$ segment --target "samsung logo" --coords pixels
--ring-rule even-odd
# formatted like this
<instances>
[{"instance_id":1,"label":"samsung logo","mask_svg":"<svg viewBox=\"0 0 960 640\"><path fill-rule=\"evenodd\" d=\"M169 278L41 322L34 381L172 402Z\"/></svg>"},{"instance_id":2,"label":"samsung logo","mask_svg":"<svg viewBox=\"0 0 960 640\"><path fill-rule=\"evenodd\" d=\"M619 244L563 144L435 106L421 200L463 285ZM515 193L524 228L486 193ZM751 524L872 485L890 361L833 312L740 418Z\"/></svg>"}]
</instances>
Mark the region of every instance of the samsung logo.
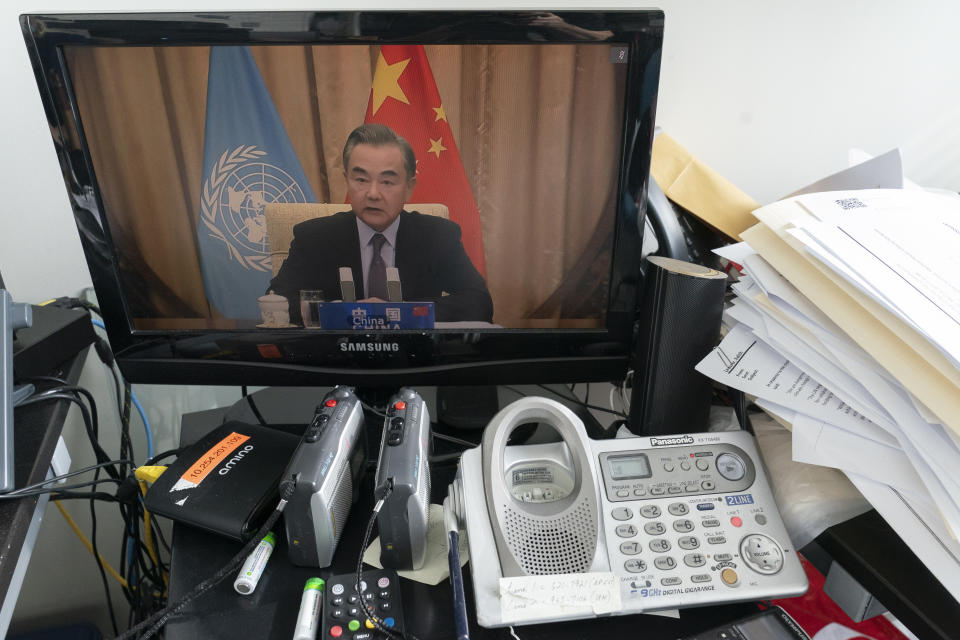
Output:
<instances>
[{"instance_id":1,"label":"samsung logo","mask_svg":"<svg viewBox=\"0 0 960 640\"><path fill-rule=\"evenodd\" d=\"M650 446L668 446L679 445L694 444L694 439L690 436L680 436L682 437L660 438L650 438Z\"/></svg>"},{"instance_id":2,"label":"samsung logo","mask_svg":"<svg viewBox=\"0 0 960 640\"><path fill-rule=\"evenodd\" d=\"M369 342L365 343L340 343L340 350L343 352L400 352L400 347L399 343L380 343Z\"/></svg>"},{"instance_id":3,"label":"samsung logo","mask_svg":"<svg viewBox=\"0 0 960 640\"><path fill-rule=\"evenodd\" d=\"M218 471L219 475L223 476L227 475L234 466L248 453L254 449L254 445L247 445L241 449L232 457L227 461L223 468Z\"/></svg>"}]
</instances>

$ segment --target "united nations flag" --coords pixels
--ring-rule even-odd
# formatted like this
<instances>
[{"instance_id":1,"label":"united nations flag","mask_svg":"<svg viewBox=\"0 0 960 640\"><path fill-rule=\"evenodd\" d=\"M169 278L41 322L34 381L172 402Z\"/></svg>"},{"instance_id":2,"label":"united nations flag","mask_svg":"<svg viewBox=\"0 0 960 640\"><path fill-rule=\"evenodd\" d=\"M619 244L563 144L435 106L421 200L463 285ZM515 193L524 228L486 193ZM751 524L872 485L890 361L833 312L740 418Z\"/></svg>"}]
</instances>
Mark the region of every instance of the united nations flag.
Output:
<instances>
[{"instance_id":1,"label":"united nations flag","mask_svg":"<svg viewBox=\"0 0 960 640\"><path fill-rule=\"evenodd\" d=\"M315 198L249 48L244 46L212 46L210 51L202 184L198 236L201 265L207 299L225 318L258 319L257 297L264 293L272 275L263 205L272 202L313 202Z\"/></svg>"}]
</instances>

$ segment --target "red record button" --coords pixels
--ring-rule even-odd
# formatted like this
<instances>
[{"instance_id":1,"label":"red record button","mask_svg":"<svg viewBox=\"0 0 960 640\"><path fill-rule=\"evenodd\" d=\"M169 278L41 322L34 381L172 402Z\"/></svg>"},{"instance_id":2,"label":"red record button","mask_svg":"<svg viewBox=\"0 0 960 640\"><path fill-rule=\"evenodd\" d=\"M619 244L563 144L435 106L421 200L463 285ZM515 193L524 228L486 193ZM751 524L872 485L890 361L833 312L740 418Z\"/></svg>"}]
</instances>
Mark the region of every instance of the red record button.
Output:
<instances>
[{"instance_id":1,"label":"red record button","mask_svg":"<svg viewBox=\"0 0 960 640\"><path fill-rule=\"evenodd\" d=\"M406 403L403 401L397 401L394 405L394 409L397 411L403 411L406 407Z\"/></svg>"},{"instance_id":2,"label":"red record button","mask_svg":"<svg viewBox=\"0 0 960 640\"><path fill-rule=\"evenodd\" d=\"M337 404L337 400L333 398L328 399L324 402L325 406L331 408L336 406Z\"/></svg>"},{"instance_id":3,"label":"red record button","mask_svg":"<svg viewBox=\"0 0 960 640\"><path fill-rule=\"evenodd\" d=\"M331 627L329 632L331 637L338 638L343 634L343 630L341 626L337 625Z\"/></svg>"},{"instance_id":4,"label":"red record button","mask_svg":"<svg viewBox=\"0 0 960 640\"><path fill-rule=\"evenodd\" d=\"M741 527L742 525L742 520L739 516L735 516L730 519L731 524L735 527Z\"/></svg>"}]
</instances>

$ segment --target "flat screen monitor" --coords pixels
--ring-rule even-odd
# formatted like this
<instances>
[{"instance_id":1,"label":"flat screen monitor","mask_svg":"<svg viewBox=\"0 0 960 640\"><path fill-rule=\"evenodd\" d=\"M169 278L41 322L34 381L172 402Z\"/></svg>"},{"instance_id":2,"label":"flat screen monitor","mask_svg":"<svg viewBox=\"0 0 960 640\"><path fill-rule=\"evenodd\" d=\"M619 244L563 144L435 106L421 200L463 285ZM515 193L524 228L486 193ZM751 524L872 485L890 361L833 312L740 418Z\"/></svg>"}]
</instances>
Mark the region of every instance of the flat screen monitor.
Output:
<instances>
[{"instance_id":1,"label":"flat screen monitor","mask_svg":"<svg viewBox=\"0 0 960 640\"><path fill-rule=\"evenodd\" d=\"M217 384L464 384L613 380L623 378L631 350L641 273L640 258L664 19L660 10L627 11L381 11L23 15L21 23L104 320L122 372L133 382Z\"/></svg>"}]
</instances>

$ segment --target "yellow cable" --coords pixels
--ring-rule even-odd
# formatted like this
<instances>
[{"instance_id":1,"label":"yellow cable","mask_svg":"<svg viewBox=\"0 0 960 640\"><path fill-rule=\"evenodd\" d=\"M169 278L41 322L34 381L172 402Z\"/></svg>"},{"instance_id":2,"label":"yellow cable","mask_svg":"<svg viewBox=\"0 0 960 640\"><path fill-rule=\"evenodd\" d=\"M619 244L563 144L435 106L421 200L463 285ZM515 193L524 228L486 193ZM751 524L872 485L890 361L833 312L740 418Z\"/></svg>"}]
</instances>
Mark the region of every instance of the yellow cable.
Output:
<instances>
[{"instance_id":1,"label":"yellow cable","mask_svg":"<svg viewBox=\"0 0 960 640\"><path fill-rule=\"evenodd\" d=\"M92 556L94 552L92 545L86 537L81 531L78 526L62 505L60 501L54 500L55 504L69 525L77 536L90 552ZM97 556L105 570L121 584L125 588L129 588L126 580L116 572L108 562L98 552Z\"/></svg>"}]
</instances>

